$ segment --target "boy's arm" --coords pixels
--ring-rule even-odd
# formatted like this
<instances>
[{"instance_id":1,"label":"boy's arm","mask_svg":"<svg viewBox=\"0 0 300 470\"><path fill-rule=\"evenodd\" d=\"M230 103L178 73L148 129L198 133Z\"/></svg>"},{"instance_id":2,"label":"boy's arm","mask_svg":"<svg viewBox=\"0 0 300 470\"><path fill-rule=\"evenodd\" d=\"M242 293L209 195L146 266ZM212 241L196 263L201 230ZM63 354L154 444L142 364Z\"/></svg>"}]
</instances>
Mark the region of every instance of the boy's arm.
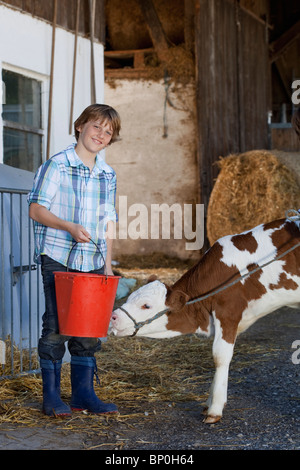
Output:
<instances>
[{"instance_id":1,"label":"boy's arm","mask_svg":"<svg viewBox=\"0 0 300 470\"><path fill-rule=\"evenodd\" d=\"M57 229L62 230L69 232L73 239L77 242L89 242L91 237L84 227L79 224L76 224L72 222L66 221L58 217L52 213L45 207L37 203L31 203L29 209L29 216L34 220L46 226Z\"/></svg>"}]
</instances>

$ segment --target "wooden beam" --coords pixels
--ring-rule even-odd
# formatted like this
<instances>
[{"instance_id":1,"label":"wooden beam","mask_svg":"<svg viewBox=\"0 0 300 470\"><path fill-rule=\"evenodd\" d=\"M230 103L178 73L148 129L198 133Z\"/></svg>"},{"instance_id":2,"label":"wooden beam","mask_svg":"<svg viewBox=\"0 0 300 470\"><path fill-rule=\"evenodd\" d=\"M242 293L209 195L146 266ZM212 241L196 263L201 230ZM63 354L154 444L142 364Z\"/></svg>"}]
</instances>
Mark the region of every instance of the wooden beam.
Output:
<instances>
[{"instance_id":1,"label":"wooden beam","mask_svg":"<svg viewBox=\"0 0 300 470\"><path fill-rule=\"evenodd\" d=\"M194 0L184 0L184 35L185 49L189 52L194 52L194 48L195 36L194 32L195 26L194 28L195 14L195 4Z\"/></svg>"},{"instance_id":2,"label":"wooden beam","mask_svg":"<svg viewBox=\"0 0 300 470\"><path fill-rule=\"evenodd\" d=\"M288 75L287 70L286 64L284 60L283 56L282 56L278 58L278 59L274 64L276 68L282 83L285 92L288 100L289 102L291 99L292 90L291 86L291 82Z\"/></svg>"},{"instance_id":3,"label":"wooden beam","mask_svg":"<svg viewBox=\"0 0 300 470\"><path fill-rule=\"evenodd\" d=\"M97 103L96 102L96 95L95 74L95 69L94 48L94 38L95 16L95 7L96 5L95 0L89 0L89 4L90 16L89 18L90 22L89 21L90 27L90 36L91 58L91 104Z\"/></svg>"},{"instance_id":4,"label":"wooden beam","mask_svg":"<svg viewBox=\"0 0 300 470\"><path fill-rule=\"evenodd\" d=\"M98 0L96 4L96 16L97 20L95 26L96 29L98 25L99 27L99 35L97 35L101 44L105 45L106 41L106 30L105 25L106 27L105 7L105 0Z\"/></svg>"},{"instance_id":5,"label":"wooden beam","mask_svg":"<svg viewBox=\"0 0 300 470\"><path fill-rule=\"evenodd\" d=\"M50 82L49 96L48 115L47 143L46 159L50 159L50 148L51 136L52 104L53 92L54 70L55 48L55 38L57 19L57 0L54 0L53 11L52 34L52 44L51 59Z\"/></svg>"},{"instance_id":6,"label":"wooden beam","mask_svg":"<svg viewBox=\"0 0 300 470\"><path fill-rule=\"evenodd\" d=\"M104 51L104 56L108 58L114 58L118 59L127 58L134 58L135 54L140 53L144 53L142 54L154 52L153 51L155 50L152 48L148 48L144 49L140 49L126 50L114 51L116 50L110 51Z\"/></svg>"},{"instance_id":7,"label":"wooden beam","mask_svg":"<svg viewBox=\"0 0 300 470\"><path fill-rule=\"evenodd\" d=\"M260 17L246 7L238 3L238 8L239 8L245 13L250 16L255 20L263 25L270 30L274 30L274 26L268 23L265 18ZM236 0L226 0L230 3L235 5L236 4Z\"/></svg>"},{"instance_id":8,"label":"wooden beam","mask_svg":"<svg viewBox=\"0 0 300 470\"><path fill-rule=\"evenodd\" d=\"M270 58L271 63L275 61L284 53L286 49L290 47L292 43L294 43L300 36L300 20L296 23L284 33L276 40L270 44L271 57Z\"/></svg>"},{"instance_id":9,"label":"wooden beam","mask_svg":"<svg viewBox=\"0 0 300 470\"><path fill-rule=\"evenodd\" d=\"M145 19L149 33L155 49L157 53L158 57L162 62L166 60L168 56L168 47L167 40L160 21L154 6L152 0L138 0L140 7Z\"/></svg>"},{"instance_id":10,"label":"wooden beam","mask_svg":"<svg viewBox=\"0 0 300 470\"><path fill-rule=\"evenodd\" d=\"M73 66L72 86L71 99L70 119L69 124L69 134L72 135L73 129L73 115L74 103L75 81L76 70L77 48L78 35L79 27L79 22L80 4L80 0L77 0L76 13L75 30L74 45Z\"/></svg>"}]
</instances>

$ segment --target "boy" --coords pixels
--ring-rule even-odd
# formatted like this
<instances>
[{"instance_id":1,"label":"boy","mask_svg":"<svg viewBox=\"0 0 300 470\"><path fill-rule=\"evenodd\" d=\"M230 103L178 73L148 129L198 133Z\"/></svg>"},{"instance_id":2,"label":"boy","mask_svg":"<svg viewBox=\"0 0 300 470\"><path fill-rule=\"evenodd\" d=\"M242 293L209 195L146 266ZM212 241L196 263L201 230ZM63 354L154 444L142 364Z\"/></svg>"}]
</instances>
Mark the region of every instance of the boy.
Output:
<instances>
[{"instance_id":1,"label":"boy","mask_svg":"<svg viewBox=\"0 0 300 470\"><path fill-rule=\"evenodd\" d=\"M86 108L74 123L75 137L77 142L48 160L37 170L32 191L28 194L29 214L34 221L35 243L35 261L41 264L45 298L46 310L43 316L43 328L38 347L43 383L43 412L50 416L71 415L71 409L86 409L94 413L108 413L117 412L117 408L114 404L102 402L96 395L93 388L93 378L96 368L95 352L101 350L101 341L96 338L82 338L59 335L54 277L53 271L67 271L67 264L71 271L102 273L112 274L111 261L113 225L116 220L115 204L116 178L114 170L105 163L98 154L104 148L117 140L121 126L120 118L116 110L107 105L95 104ZM60 399L60 375L66 340L71 357L71 383L72 387L71 408ZM95 250L95 242L99 250ZM75 247L71 249L76 241Z\"/></svg>"}]
</instances>

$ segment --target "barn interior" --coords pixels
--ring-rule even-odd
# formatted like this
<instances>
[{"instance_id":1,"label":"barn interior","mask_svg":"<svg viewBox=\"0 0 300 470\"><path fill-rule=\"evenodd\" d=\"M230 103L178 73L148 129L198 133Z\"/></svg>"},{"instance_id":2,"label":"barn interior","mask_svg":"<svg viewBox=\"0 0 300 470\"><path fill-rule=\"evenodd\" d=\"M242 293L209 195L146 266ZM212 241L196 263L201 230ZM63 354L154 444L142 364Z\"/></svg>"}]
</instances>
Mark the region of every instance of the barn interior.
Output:
<instances>
[{"instance_id":1,"label":"barn interior","mask_svg":"<svg viewBox=\"0 0 300 470\"><path fill-rule=\"evenodd\" d=\"M300 207L300 143L291 124L291 117L299 106L300 54L300 6L297 0L96 0L92 26L89 0L73 1L8 0L0 2L53 24L53 4L57 4L57 26L104 44L105 82L105 101L118 109L122 118L121 140L106 151L106 160L117 171L118 187L119 236L115 242L116 269L125 277L137 279L137 287L153 273L169 285L176 281L217 237L244 229L271 218L284 216L286 210ZM294 382L295 370L290 359L290 345L297 333L294 313L284 311L274 315L271 325L269 318L241 339L234 350L239 360L233 363L230 393L246 397L234 409L229 402L227 425L204 432L199 417L199 403L205 401L212 374L211 344L194 337L176 338L173 342L155 341L136 338L104 342L100 360L101 384L97 389L104 400L118 402L122 413L117 418L99 417L80 413L67 422L50 423L41 413L42 389L40 376L34 374L24 375L25 364L30 363L29 369L39 368L35 356L27 358L27 350L6 351L13 357L16 374L23 372L13 380L2 380L0 414L3 447L14 449L21 445L44 449L84 449L95 450L150 449L161 444L167 446L177 432L174 450L188 427L194 433L187 449L276 449L280 444L287 449L299 448L295 408L299 402L298 385ZM158 237L151 237L150 224L151 206L164 204L170 207L191 209L192 223L184 237L175 238L173 226L169 237L162 237L163 220L159 220ZM204 232L202 247L197 244L197 207L204 205L204 214L198 219ZM62 395L66 400L70 394L68 364L64 364L66 370L62 378ZM270 408L265 407L265 398L257 399L258 381L260 393L270 390ZM12 372L9 361L1 371L4 377ZM275 443L270 436L271 429L281 434ZM261 371L259 381L250 373L253 369ZM164 427L165 437L158 436L158 430ZM257 426L249 425L249 418L258 422ZM283 383L287 393L278 393ZM76 9L80 2L79 17Z\"/></svg>"},{"instance_id":2,"label":"barn interior","mask_svg":"<svg viewBox=\"0 0 300 470\"><path fill-rule=\"evenodd\" d=\"M119 0L106 1L105 76L107 97L123 111L124 119L133 122L124 129L133 135L135 126L133 109L144 108L139 117L144 125L144 132L138 125L138 132L133 142L124 135L125 150L130 156L125 163L117 157L118 148L107 155L120 174L120 193L127 194L130 201L145 201L146 206L163 201L183 204L203 204L205 210L203 251L220 236L243 231L262 222L283 216L290 205L299 206L299 158L300 142L291 125L291 118L300 102L297 92L300 73L299 49L300 45L300 8L297 1L219 0L191 0L166 2L162 0L145 1L129 0L125 3ZM134 244L122 241L122 251L129 254L161 251L184 258L197 258L199 250L186 251L184 243L160 240L159 246L154 240L140 241L135 240ZM216 183L220 177L220 160L235 154L237 162L232 168L244 168L242 179L235 169L230 174L231 185L219 192ZM273 158L278 166L279 180L284 180L287 165L290 182L277 189L277 200L273 205L261 188L272 185L270 162ZM123 184L122 174L126 182L131 174L134 179L142 181L141 187L136 186L134 196ZM155 139L149 139L148 129L153 128L152 115L161 119L162 133L155 132ZM151 198L146 199L144 193L145 181L142 174L151 175ZM250 165L239 156L254 150L255 164ZM154 174L145 163L148 158L163 171L161 175ZM258 181L262 171L265 166L264 180L256 188L247 178ZM142 139L151 150L150 155L138 145ZM157 106L164 110L158 115ZM176 175L171 171L177 166ZM131 99L123 98L128 93ZM139 154L135 159L136 147Z\"/></svg>"},{"instance_id":3,"label":"barn interior","mask_svg":"<svg viewBox=\"0 0 300 470\"><path fill-rule=\"evenodd\" d=\"M118 109L122 119L121 141L106 151L106 160L116 171L118 180L117 210L125 216L120 218L114 253L118 259L122 255L152 256L153 253L162 252L182 259L197 259L217 237L249 228L249 224L256 224L284 215L286 210L291 208L288 197L281 197L281 191L288 191L289 186L292 194L290 200L294 208L300 207L299 152L300 142L290 122L300 102L300 8L297 0L114 0L46 2L10 0L3 3L104 45L105 101ZM281 173L280 165L285 176L282 178L291 183L282 184L278 191L275 212L261 187L268 187L273 184L268 162L274 158L279 176ZM238 163L231 166L230 184L225 198L222 184L216 185L227 165L221 165L223 159L235 155ZM153 220L152 208L166 204L169 210L170 233L163 236L164 222L161 213ZM245 180L246 173L256 182L262 172L258 164L248 165L249 152L256 152L251 160L257 162L257 152L261 150L261 167L265 168L265 178L258 187ZM176 221L171 220L176 207L181 211L182 237L174 235ZM184 208L193 212L189 226L184 232ZM247 194L248 208L238 194ZM244 178L231 168L243 168ZM196 211L202 205L204 214ZM55 23L53 8L56 5ZM222 185L222 195L217 188ZM201 225L201 234L196 230Z\"/></svg>"}]
</instances>

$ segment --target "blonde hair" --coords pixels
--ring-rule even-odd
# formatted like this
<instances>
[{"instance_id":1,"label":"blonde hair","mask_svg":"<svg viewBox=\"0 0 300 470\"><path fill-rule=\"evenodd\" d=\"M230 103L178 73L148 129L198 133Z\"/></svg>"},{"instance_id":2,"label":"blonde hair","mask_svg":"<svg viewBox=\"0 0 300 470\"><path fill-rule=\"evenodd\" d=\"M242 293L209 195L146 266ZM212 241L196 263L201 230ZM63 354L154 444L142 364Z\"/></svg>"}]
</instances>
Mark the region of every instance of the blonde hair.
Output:
<instances>
[{"instance_id":1,"label":"blonde hair","mask_svg":"<svg viewBox=\"0 0 300 470\"><path fill-rule=\"evenodd\" d=\"M94 104L87 107L76 120L74 123L74 127L75 137L78 142L80 132L77 129L85 124L90 121L96 121L100 120L102 122L106 121L110 123L113 132L110 144L118 140L119 134L121 127L121 121L120 117L118 113L115 109L110 106L102 104Z\"/></svg>"}]
</instances>

